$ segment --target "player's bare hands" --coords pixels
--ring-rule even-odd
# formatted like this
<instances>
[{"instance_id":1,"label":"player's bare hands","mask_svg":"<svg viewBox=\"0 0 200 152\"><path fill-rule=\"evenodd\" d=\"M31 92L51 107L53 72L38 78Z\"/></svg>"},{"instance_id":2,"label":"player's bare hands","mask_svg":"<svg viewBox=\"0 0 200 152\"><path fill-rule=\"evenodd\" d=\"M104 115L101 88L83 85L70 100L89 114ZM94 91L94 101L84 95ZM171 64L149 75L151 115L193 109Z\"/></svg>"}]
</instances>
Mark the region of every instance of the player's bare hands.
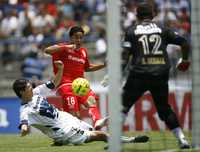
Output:
<instances>
[{"instance_id":1,"label":"player's bare hands","mask_svg":"<svg viewBox=\"0 0 200 152\"><path fill-rule=\"evenodd\" d=\"M63 69L64 65L62 61L58 60L56 61L54 61L55 66L59 69Z\"/></svg>"},{"instance_id":2,"label":"player's bare hands","mask_svg":"<svg viewBox=\"0 0 200 152\"><path fill-rule=\"evenodd\" d=\"M22 137L28 134L29 133L29 129L28 125L25 124L21 126L21 137Z\"/></svg>"}]
</instances>

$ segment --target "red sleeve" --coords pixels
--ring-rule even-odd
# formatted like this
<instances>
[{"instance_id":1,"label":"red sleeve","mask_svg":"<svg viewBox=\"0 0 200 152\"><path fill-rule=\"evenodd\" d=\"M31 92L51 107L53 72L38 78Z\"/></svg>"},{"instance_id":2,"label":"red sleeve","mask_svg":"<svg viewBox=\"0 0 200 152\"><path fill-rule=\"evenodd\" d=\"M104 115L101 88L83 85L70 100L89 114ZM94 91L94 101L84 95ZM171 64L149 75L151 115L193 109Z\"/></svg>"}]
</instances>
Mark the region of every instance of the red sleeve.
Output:
<instances>
[{"instance_id":1,"label":"red sleeve","mask_svg":"<svg viewBox=\"0 0 200 152\"><path fill-rule=\"evenodd\" d=\"M52 54L53 61L60 59L60 58L64 52L65 51L64 47L63 49ZM63 46L67 44L61 43L56 45Z\"/></svg>"},{"instance_id":2,"label":"red sleeve","mask_svg":"<svg viewBox=\"0 0 200 152\"><path fill-rule=\"evenodd\" d=\"M57 72L57 69L54 64L54 61L59 60L61 60L62 62L63 53L67 52L65 51L67 50L63 48L63 49L52 54L52 61L54 74L58 73ZM67 44L61 43L56 45L63 46Z\"/></svg>"}]
</instances>

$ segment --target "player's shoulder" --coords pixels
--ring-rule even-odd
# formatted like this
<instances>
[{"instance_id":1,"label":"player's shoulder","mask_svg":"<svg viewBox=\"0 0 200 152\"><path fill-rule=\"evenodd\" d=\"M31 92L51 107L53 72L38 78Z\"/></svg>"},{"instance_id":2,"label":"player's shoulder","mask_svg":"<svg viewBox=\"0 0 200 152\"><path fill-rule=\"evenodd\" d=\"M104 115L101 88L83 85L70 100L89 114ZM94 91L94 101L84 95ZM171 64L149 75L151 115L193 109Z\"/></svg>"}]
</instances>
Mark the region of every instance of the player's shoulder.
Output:
<instances>
[{"instance_id":1,"label":"player's shoulder","mask_svg":"<svg viewBox=\"0 0 200 152\"><path fill-rule=\"evenodd\" d=\"M51 81L50 80L46 82L37 86L37 87L33 89L33 94L36 95L41 93L42 91L51 90L55 88L55 84Z\"/></svg>"},{"instance_id":2,"label":"player's shoulder","mask_svg":"<svg viewBox=\"0 0 200 152\"><path fill-rule=\"evenodd\" d=\"M30 105L27 103L21 103L21 105L20 109L22 110L28 107Z\"/></svg>"},{"instance_id":3,"label":"player's shoulder","mask_svg":"<svg viewBox=\"0 0 200 152\"><path fill-rule=\"evenodd\" d=\"M85 58L87 55L87 48L83 47L81 47L80 49L79 47L79 51Z\"/></svg>"},{"instance_id":4,"label":"player's shoulder","mask_svg":"<svg viewBox=\"0 0 200 152\"><path fill-rule=\"evenodd\" d=\"M137 24L131 24L133 25L129 26L125 29L125 33L128 34L134 34L134 32L137 26Z\"/></svg>"},{"instance_id":5,"label":"player's shoulder","mask_svg":"<svg viewBox=\"0 0 200 152\"><path fill-rule=\"evenodd\" d=\"M78 49L80 50L78 51L87 52L87 48L86 47L82 47Z\"/></svg>"}]
</instances>

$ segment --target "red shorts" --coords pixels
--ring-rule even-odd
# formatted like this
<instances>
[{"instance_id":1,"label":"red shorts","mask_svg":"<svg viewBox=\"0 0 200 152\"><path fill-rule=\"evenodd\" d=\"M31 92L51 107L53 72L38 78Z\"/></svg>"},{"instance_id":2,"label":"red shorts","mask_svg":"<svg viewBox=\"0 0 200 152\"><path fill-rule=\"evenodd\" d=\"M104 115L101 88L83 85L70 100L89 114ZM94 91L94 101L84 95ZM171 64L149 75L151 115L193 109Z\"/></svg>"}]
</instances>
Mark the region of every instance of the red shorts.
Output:
<instances>
[{"instance_id":1,"label":"red shorts","mask_svg":"<svg viewBox=\"0 0 200 152\"><path fill-rule=\"evenodd\" d=\"M96 100L97 101L99 100L98 96L90 89L90 90L86 96L76 96L72 91L71 87L71 83L65 83L67 84L62 84L59 88L58 86L57 92L61 97L62 95L63 103L64 103L63 106L64 111L69 112L78 112L79 110L79 108L80 104L84 104L86 103L89 96L93 96Z\"/></svg>"}]
</instances>

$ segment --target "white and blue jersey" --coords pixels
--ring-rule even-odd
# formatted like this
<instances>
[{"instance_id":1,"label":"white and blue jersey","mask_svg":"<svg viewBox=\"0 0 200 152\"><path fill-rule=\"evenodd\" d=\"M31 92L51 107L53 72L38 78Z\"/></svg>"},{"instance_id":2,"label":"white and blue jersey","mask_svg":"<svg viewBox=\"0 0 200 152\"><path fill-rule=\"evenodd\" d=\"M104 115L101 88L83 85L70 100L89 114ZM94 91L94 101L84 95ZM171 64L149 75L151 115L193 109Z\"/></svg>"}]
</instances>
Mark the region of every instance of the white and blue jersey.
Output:
<instances>
[{"instance_id":1,"label":"white and blue jersey","mask_svg":"<svg viewBox=\"0 0 200 152\"><path fill-rule=\"evenodd\" d=\"M47 96L51 94L51 89L53 89L53 83L49 82L48 83L40 85L34 89L33 90L33 95L32 100L27 103L22 105L20 109L20 126L23 124L28 124L26 125L32 126L38 129L45 134L56 141L61 143L64 144L72 143L73 144L80 144L86 141L90 135L89 130L91 130L92 126L80 120L68 113L59 110L55 107L53 105L49 104L46 98Z\"/></svg>"}]
</instances>

